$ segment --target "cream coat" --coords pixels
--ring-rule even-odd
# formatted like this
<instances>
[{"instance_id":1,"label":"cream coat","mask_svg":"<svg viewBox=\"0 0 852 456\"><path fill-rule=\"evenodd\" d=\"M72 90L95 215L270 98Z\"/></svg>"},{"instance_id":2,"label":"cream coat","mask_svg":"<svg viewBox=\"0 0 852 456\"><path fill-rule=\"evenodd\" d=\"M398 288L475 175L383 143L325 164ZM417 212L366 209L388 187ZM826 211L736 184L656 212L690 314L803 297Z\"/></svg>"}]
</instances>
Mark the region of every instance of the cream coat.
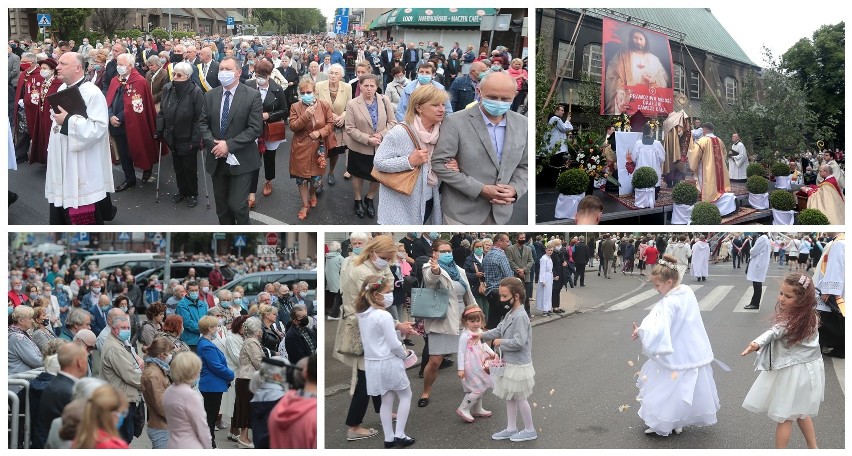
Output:
<instances>
[{"instance_id":1,"label":"cream coat","mask_svg":"<svg viewBox=\"0 0 852 456\"><path fill-rule=\"evenodd\" d=\"M338 90L336 98L333 103L330 94L329 85L329 81L325 80L315 84L315 94L317 99L326 101L331 106L334 113L345 118L346 110L348 102L352 100L352 89L350 85L342 80L338 82ZM344 143L343 128L334 127L334 133L337 145L341 147Z\"/></svg>"}]
</instances>

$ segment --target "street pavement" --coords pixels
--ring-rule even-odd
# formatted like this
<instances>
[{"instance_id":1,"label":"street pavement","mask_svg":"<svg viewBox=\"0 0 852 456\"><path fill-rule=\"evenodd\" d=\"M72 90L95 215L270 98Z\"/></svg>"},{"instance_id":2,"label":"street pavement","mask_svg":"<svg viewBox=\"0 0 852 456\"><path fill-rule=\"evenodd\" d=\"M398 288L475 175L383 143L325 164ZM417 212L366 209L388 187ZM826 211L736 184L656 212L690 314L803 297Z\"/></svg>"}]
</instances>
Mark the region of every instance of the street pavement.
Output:
<instances>
[{"instance_id":1,"label":"street pavement","mask_svg":"<svg viewBox=\"0 0 852 456\"><path fill-rule=\"evenodd\" d=\"M265 182L264 171L261 169L256 199L257 205L250 215L252 224L282 225L287 224L310 225L375 225L377 220L366 217L362 219L355 215L353 209L354 195L350 181L344 179L345 157L341 156L335 169L336 185L331 187L326 183L323 191L318 198L318 206L313 208L305 221L297 220L301 204L295 180L290 178L289 169L290 141L280 144L276 157L276 168L273 191L269 197L263 196L262 189ZM155 203L157 166L154 167L154 181L146 184L141 181L142 172L137 169L137 186L123 192L111 194L113 202L119 209L115 220L108 223L113 225L186 224L205 225L218 224L215 209L212 182L205 171L199 154L198 163L198 206L191 208L186 207L186 200L175 205L171 199L177 191L172 158L166 155L161 164L160 203ZM20 225L48 224L48 205L44 195L45 165L20 163L17 171L9 171L9 190L19 194L19 200L9 208L9 224ZM529 196L525 195L515 205L514 214L508 225L527 225ZM112 167L115 186L120 185L125 180L119 164ZM201 178L206 179L210 206L208 211L204 183ZM287 137L292 139L292 133L288 129ZM365 196L367 188L365 184L363 192Z\"/></svg>"},{"instance_id":2,"label":"street pavement","mask_svg":"<svg viewBox=\"0 0 852 456\"><path fill-rule=\"evenodd\" d=\"M648 436L643 433L645 426L637 414L640 403L636 401L635 374L644 362L639 343L630 341L633 321L639 324L659 297L645 277L616 274L610 281L597 276L594 268L588 268L586 286L562 292L561 303L568 312L562 317L533 317L533 361L536 371L536 388L530 399L538 440L518 443L492 441L489 435L506 427L504 402L489 392L484 405L495 414L490 418L479 418L472 424L464 423L454 412L464 394L452 368L440 371L428 408L417 408L416 401L423 387L415 368L408 371L413 391L412 409L406 432L418 441L412 448L614 448L681 449L774 448L775 423L764 416L745 411L740 405L758 374L753 368L754 356L740 357L740 353L751 340L769 328L780 280L788 270L770 267L759 312L741 309L751 298L751 283L745 280L745 268L733 270L730 263L711 264L709 280L699 283L688 273L683 282L694 288L716 358L733 369L727 373L714 364L714 375L721 404L717 425L703 428L686 428L682 434L668 437ZM367 440L347 442L344 421L349 402L348 383L350 370L330 356L337 322L328 322L326 329L326 448L381 448L382 434ZM825 399L814 422L820 448L845 448L844 361L825 357ZM370 407L363 425L381 430L380 420ZM789 448L806 448L804 438L795 426ZM419 356L420 340L415 348Z\"/></svg>"}]
</instances>

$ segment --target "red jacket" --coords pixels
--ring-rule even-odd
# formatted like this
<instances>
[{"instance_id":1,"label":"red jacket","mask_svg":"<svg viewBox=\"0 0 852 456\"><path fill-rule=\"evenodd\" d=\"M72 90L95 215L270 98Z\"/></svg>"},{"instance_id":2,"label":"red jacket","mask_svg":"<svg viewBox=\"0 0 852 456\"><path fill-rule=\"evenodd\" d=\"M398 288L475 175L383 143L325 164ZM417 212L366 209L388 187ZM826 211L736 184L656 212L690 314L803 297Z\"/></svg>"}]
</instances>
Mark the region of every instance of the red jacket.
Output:
<instances>
[{"instance_id":1,"label":"red jacket","mask_svg":"<svg viewBox=\"0 0 852 456\"><path fill-rule=\"evenodd\" d=\"M153 138L156 132L155 120L156 114L153 96L146 80L135 69L131 69L125 85L124 102L124 121L123 125L127 138L128 148L135 166L143 170L151 170L158 161L159 154L158 141ZM114 98L121 82L118 76L111 80L106 97L107 105L111 106ZM166 155L168 151L164 149L162 154Z\"/></svg>"},{"instance_id":2,"label":"red jacket","mask_svg":"<svg viewBox=\"0 0 852 456\"><path fill-rule=\"evenodd\" d=\"M289 390L280 400L270 413L268 420L268 426L270 438L270 449L292 448L297 449L317 449L317 399L313 397L304 397L294 390Z\"/></svg>"},{"instance_id":3,"label":"red jacket","mask_svg":"<svg viewBox=\"0 0 852 456\"><path fill-rule=\"evenodd\" d=\"M27 295L23 293L19 293L14 291L15 290L10 290L8 294L9 301L13 302L13 308L18 306L28 301L29 300Z\"/></svg>"}]
</instances>

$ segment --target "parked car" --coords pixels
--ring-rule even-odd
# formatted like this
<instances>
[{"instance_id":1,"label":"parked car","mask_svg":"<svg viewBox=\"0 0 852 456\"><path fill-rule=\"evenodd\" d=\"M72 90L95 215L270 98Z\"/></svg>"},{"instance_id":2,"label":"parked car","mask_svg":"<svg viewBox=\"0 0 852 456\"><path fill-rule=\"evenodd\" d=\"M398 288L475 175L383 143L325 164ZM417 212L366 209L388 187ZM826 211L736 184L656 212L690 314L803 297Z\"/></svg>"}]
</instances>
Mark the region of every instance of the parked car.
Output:
<instances>
[{"instance_id":1,"label":"parked car","mask_svg":"<svg viewBox=\"0 0 852 456\"><path fill-rule=\"evenodd\" d=\"M288 285L292 289L293 284L300 281L304 281L308 283L309 289L308 297L316 301L317 273L315 270L304 270L295 269L287 270L269 271L247 274L223 286L222 289L232 290L237 286L241 286L245 289L244 297L251 302L256 301L258 294L263 291L267 284L277 282Z\"/></svg>"},{"instance_id":2,"label":"parked car","mask_svg":"<svg viewBox=\"0 0 852 456\"><path fill-rule=\"evenodd\" d=\"M122 268L128 265L131 269L131 273L135 275L149 269L158 267L166 261L159 255L152 253L123 253L121 254L98 254L89 256L82 265L80 270L85 271L89 271L89 264L96 263L100 271L111 271L117 267Z\"/></svg>"},{"instance_id":3,"label":"parked car","mask_svg":"<svg viewBox=\"0 0 852 456\"><path fill-rule=\"evenodd\" d=\"M165 263L164 261L156 267L148 270L136 275L137 283L145 283L151 275L156 275L161 282L167 282L171 277L182 281L187 277L190 268L194 268L198 278L207 278L214 268L214 263L196 262L173 262L170 266L170 277L165 277ZM229 266L220 266L220 271L223 275L225 284L232 281L236 273Z\"/></svg>"}]
</instances>

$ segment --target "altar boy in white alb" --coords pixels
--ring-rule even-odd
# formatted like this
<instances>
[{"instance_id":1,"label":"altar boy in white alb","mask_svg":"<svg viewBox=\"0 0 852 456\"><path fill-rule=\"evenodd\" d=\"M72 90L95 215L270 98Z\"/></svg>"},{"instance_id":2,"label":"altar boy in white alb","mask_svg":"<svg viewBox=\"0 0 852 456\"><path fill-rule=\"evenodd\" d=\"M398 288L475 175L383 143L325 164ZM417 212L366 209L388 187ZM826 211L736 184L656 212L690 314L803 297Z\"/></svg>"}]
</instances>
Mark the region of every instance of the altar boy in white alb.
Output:
<instances>
[{"instance_id":1,"label":"altar boy in white alb","mask_svg":"<svg viewBox=\"0 0 852 456\"><path fill-rule=\"evenodd\" d=\"M710 247L706 241L704 235L702 234L692 247L692 261L691 270L694 277L699 281L706 281L709 271Z\"/></svg>"},{"instance_id":2,"label":"altar boy in white alb","mask_svg":"<svg viewBox=\"0 0 852 456\"><path fill-rule=\"evenodd\" d=\"M50 224L67 224L82 211L86 213L84 223L101 223L114 217L116 209L112 206L108 193L114 189L109 148L107 103L103 94L93 83L84 81L83 58L79 53L67 52L60 57L56 68L59 78L64 82L59 91L78 86L86 107L86 117L75 115L71 116L59 105L59 114L52 114L53 123L49 138L47 167L45 185L45 196L50 204Z\"/></svg>"}]
</instances>

